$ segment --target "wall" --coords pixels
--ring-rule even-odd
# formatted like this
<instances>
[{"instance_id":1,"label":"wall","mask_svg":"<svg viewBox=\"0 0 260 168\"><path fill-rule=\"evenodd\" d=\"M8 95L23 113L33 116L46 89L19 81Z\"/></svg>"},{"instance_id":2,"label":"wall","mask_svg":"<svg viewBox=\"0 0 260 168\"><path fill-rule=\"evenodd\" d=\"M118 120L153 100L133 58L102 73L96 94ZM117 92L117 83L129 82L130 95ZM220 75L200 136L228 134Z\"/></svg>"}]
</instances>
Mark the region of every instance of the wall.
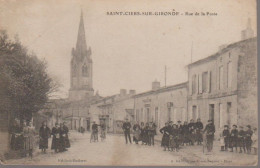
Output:
<instances>
[{"instance_id":1,"label":"wall","mask_svg":"<svg viewBox=\"0 0 260 168\"><path fill-rule=\"evenodd\" d=\"M240 46L241 49L241 53L239 57L238 82L238 115L239 113L238 123L245 126L249 124L253 126L253 127L257 127L258 123L258 116L257 95L257 45L256 38L253 38L248 40Z\"/></svg>"},{"instance_id":2,"label":"wall","mask_svg":"<svg viewBox=\"0 0 260 168\"><path fill-rule=\"evenodd\" d=\"M157 125L157 129L163 127L165 122L171 120L177 123L178 120L185 121L187 120L187 87L186 83L181 87L176 89L170 88L168 90L162 91L161 89L153 92L153 91L147 93L142 95L140 94L135 96L135 115L136 119L139 123L142 122L147 122L147 108L149 109L150 113L150 117L149 121L153 121L157 124ZM158 116L159 120L158 123L156 123L155 114L156 108L158 108ZM168 102L172 102L172 107L170 107L166 106ZM170 108L170 115L168 112L169 108Z\"/></svg>"}]
</instances>

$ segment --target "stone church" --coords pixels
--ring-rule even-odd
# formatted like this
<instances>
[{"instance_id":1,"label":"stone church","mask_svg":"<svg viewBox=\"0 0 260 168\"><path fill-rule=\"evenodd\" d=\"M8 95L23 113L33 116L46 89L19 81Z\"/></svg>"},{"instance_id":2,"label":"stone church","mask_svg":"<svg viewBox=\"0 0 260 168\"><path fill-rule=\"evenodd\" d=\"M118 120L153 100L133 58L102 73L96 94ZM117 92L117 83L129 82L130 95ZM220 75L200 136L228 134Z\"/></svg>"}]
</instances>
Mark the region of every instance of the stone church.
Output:
<instances>
[{"instance_id":1,"label":"stone church","mask_svg":"<svg viewBox=\"0 0 260 168\"><path fill-rule=\"evenodd\" d=\"M39 120L48 120L48 125L52 128L56 122L66 122L66 125L72 130L77 130L81 127L85 128L86 130L90 130L90 126L92 121L93 121L93 117L89 110L91 103L101 99L97 92L94 96L93 81L93 70L91 54L91 48L87 46L85 32L83 14L81 11L80 21L79 22L78 34L76 43L76 47L72 49L71 55L72 55L70 66L70 82L69 97L65 99L59 99L51 100L47 103L46 108L41 111L35 119L40 123L42 122ZM45 119L38 116L41 114L48 114L49 119Z\"/></svg>"},{"instance_id":2,"label":"stone church","mask_svg":"<svg viewBox=\"0 0 260 168\"><path fill-rule=\"evenodd\" d=\"M87 47L85 35L84 23L83 18L83 14L81 13L77 39L76 48L72 48L71 70L70 75L70 81L69 100L74 101L85 99L90 99L92 98L94 93L92 77L93 77L92 68L91 48Z\"/></svg>"}]
</instances>

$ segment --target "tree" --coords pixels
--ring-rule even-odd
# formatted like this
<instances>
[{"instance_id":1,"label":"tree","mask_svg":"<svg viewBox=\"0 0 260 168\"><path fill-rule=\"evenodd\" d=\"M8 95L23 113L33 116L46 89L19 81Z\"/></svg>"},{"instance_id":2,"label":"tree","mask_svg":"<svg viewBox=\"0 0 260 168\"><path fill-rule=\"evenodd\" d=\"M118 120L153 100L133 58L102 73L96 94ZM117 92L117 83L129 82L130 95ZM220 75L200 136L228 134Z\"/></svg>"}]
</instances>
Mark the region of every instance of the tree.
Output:
<instances>
[{"instance_id":1,"label":"tree","mask_svg":"<svg viewBox=\"0 0 260 168\"><path fill-rule=\"evenodd\" d=\"M38 59L35 54L29 54L25 47L21 44L17 38L15 41L11 41L5 31L0 31L0 96L4 96L9 98L12 109L9 110L12 112L11 116L20 118L21 122L24 120L31 120L32 114L38 112L44 106L47 101L50 94L57 90L59 86L47 73L46 68L47 63L43 60Z\"/></svg>"}]
</instances>

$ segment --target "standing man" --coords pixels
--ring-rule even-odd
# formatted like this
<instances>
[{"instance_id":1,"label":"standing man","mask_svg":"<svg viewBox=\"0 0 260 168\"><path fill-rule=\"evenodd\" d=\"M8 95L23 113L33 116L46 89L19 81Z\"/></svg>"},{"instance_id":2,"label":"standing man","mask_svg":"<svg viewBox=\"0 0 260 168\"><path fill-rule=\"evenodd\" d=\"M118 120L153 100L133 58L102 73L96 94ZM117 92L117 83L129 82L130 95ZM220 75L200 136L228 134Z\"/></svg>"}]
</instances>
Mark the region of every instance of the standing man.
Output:
<instances>
[{"instance_id":1,"label":"standing man","mask_svg":"<svg viewBox=\"0 0 260 168\"><path fill-rule=\"evenodd\" d=\"M189 143L190 145L194 145L195 139L196 138L195 135L196 137L195 130L195 124L193 119L191 119L189 125L188 123L189 131Z\"/></svg>"},{"instance_id":2,"label":"standing man","mask_svg":"<svg viewBox=\"0 0 260 168\"><path fill-rule=\"evenodd\" d=\"M92 126L92 131L91 135L90 142L94 141L95 143L97 141L98 143L98 126L94 120Z\"/></svg>"},{"instance_id":3,"label":"standing man","mask_svg":"<svg viewBox=\"0 0 260 168\"><path fill-rule=\"evenodd\" d=\"M129 121L128 122L128 118L126 118L124 124L123 122L123 127L122 127L124 132L126 143L127 145L128 141L127 138L128 137L130 143L132 143L131 140L130 133L131 125Z\"/></svg>"},{"instance_id":4,"label":"standing man","mask_svg":"<svg viewBox=\"0 0 260 168\"><path fill-rule=\"evenodd\" d=\"M201 145L202 143L201 144L202 140L203 140L201 131L203 130L203 124L200 119L201 118L198 118L196 124L195 125L196 133L196 137L197 145Z\"/></svg>"},{"instance_id":5,"label":"standing man","mask_svg":"<svg viewBox=\"0 0 260 168\"><path fill-rule=\"evenodd\" d=\"M215 125L214 125L212 120L208 120L208 124L206 126L204 130L204 133L206 133L207 144L207 148L208 152L211 152L213 148L213 144L215 129Z\"/></svg>"},{"instance_id":6,"label":"standing man","mask_svg":"<svg viewBox=\"0 0 260 168\"><path fill-rule=\"evenodd\" d=\"M246 126L245 137L245 146L248 154L252 153L251 152L252 140L253 131L251 130L251 126L249 125Z\"/></svg>"}]
</instances>

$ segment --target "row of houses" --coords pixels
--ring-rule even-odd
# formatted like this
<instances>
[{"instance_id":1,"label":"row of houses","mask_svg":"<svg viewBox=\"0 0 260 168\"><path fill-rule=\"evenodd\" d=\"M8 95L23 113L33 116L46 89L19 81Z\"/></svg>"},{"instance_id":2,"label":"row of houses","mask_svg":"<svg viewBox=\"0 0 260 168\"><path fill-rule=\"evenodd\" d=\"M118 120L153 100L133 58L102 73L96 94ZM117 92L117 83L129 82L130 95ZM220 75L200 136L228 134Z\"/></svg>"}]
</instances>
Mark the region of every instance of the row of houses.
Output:
<instances>
[{"instance_id":1,"label":"row of houses","mask_svg":"<svg viewBox=\"0 0 260 168\"><path fill-rule=\"evenodd\" d=\"M226 124L230 126L234 124L243 125L250 124L257 127L257 38L253 36L254 34L249 21L247 28L241 32L242 40L228 45L224 45L220 47L218 52L205 58L187 65L188 73L188 81L183 83L169 86L161 87L159 81L153 81L151 90L141 93L136 93L135 90L126 91L125 89L121 89L119 93L108 97L102 97L97 94L92 96L87 90L93 90L92 85L81 85L80 82L77 86L79 91L83 89L88 95L81 99L73 99L73 96L66 99L52 101L52 108L46 108L45 112L52 113L52 118L56 118L55 121L66 121L71 130L77 130L82 127L91 132L91 125L93 121L107 124L107 132L118 133L122 133L122 124L127 117L132 123L151 122L156 122L157 128L161 128L167 120L175 123L179 120L183 122L193 120L200 118L203 123L207 123L207 119L212 119L218 131ZM81 79L82 75L79 73L77 77ZM85 86L89 89L84 90Z\"/></svg>"},{"instance_id":2,"label":"row of houses","mask_svg":"<svg viewBox=\"0 0 260 168\"><path fill-rule=\"evenodd\" d=\"M166 121L172 121L175 123L179 120L183 122L192 119L196 120L199 118L206 124L208 119L212 119L219 131L226 125L232 126L233 124L244 125L250 124L257 127L257 46L256 37L244 40L226 46L216 53L206 58L199 60L188 65L188 80L187 82L165 87L160 87L160 82L156 81L152 82L152 89L146 92L136 94L133 90L128 93L123 88L119 94L103 98L91 104L89 112L93 116L92 120L98 122L105 122L108 127L108 132L112 132L116 133L122 131L121 126L125 118L128 118L132 123L137 122L155 122L158 128L162 127Z\"/></svg>"}]
</instances>

